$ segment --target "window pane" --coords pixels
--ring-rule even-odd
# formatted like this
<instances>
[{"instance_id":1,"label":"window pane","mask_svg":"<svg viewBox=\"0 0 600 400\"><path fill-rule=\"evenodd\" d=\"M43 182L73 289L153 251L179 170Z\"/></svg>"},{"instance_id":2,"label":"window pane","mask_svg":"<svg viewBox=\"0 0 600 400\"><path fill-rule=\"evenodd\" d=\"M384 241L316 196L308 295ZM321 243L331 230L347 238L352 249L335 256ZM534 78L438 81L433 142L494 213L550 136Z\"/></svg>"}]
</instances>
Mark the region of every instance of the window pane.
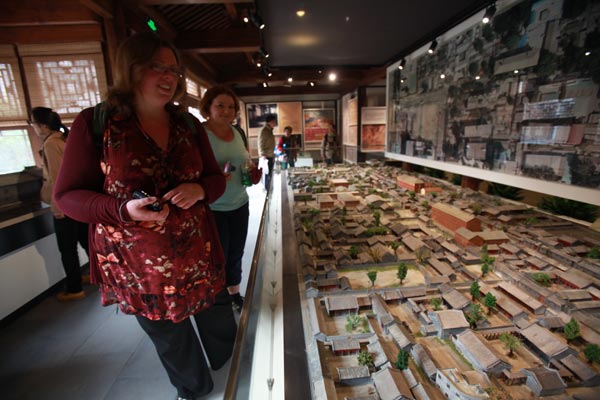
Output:
<instances>
[{"instance_id":1,"label":"window pane","mask_svg":"<svg viewBox=\"0 0 600 400\"><path fill-rule=\"evenodd\" d=\"M26 112L23 107L23 101L19 94L20 91L17 89L16 78L11 63L0 63L0 120L16 120L26 115Z\"/></svg>"},{"instance_id":2,"label":"window pane","mask_svg":"<svg viewBox=\"0 0 600 400\"><path fill-rule=\"evenodd\" d=\"M16 129L12 130L0 130L0 174L4 174L22 171L24 167L35 165L30 143L29 138L25 129Z\"/></svg>"}]
</instances>

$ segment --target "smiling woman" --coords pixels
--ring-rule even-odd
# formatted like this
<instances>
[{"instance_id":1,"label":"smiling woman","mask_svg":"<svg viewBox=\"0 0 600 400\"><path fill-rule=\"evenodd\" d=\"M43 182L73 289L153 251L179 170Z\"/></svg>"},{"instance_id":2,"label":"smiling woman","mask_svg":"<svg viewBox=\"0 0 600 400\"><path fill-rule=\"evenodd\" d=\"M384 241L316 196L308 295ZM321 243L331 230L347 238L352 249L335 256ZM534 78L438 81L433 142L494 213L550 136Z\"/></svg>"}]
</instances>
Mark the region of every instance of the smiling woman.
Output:
<instances>
[{"instance_id":1,"label":"smiling woman","mask_svg":"<svg viewBox=\"0 0 600 400\"><path fill-rule=\"evenodd\" d=\"M90 239L90 280L99 286L103 305L118 304L123 313L135 315L139 324L153 342L170 379L180 398L192 398L209 393L213 386L208 365L189 317L194 318L211 367L218 370L230 357L237 329L225 283L222 251L213 217L208 205L221 196L225 188L225 179L211 149L206 133L199 121L184 111L181 101L185 93L185 78L179 64L179 55L171 44L148 32L132 36L119 47L115 64L115 82L101 108L107 116L98 141L92 125L94 109L86 109L73 122L55 192L57 205L72 218L93 224ZM157 202L163 206L156 210L146 207ZM137 196L139 190L150 195Z\"/></svg>"}]
</instances>

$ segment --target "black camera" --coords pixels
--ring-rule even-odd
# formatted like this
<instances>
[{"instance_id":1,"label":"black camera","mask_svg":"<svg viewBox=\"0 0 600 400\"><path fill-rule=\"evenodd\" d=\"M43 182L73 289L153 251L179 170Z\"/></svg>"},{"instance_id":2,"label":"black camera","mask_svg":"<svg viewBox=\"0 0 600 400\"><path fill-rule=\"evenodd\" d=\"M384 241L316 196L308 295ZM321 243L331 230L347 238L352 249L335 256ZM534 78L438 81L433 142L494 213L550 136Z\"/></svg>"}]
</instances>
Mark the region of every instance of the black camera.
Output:
<instances>
[{"instance_id":1,"label":"black camera","mask_svg":"<svg viewBox=\"0 0 600 400\"><path fill-rule=\"evenodd\" d=\"M132 197L135 199L141 199L145 198L150 197L145 191L141 190L137 190L132 193ZM162 210L162 207L159 201L157 201L153 203L146 206L146 208L152 211L158 212Z\"/></svg>"}]
</instances>

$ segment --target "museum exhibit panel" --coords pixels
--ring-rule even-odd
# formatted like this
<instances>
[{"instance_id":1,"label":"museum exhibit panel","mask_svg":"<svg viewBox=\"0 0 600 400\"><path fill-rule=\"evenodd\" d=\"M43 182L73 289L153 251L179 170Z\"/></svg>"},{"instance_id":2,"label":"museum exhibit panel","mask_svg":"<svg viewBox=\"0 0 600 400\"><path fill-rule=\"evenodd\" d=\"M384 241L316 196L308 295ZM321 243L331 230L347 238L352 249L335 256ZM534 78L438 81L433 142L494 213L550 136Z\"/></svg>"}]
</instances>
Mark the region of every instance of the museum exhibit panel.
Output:
<instances>
[{"instance_id":1,"label":"museum exhibit panel","mask_svg":"<svg viewBox=\"0 0 600 400\"><path fill-rule=\"evenodd\" d=\"M152 349L116 315L102 323L99 301L89 304L84 323L119 332L124 361L101 364L114 337L92 336L58 358L39 337L51 337L59 350L66 340L41 324L54 325L45 313L62 314L52 296L64 279L49 206L40 201L41 174L40 141L29 124L32 106L52 106L69 126L80 111L99 102L113 80L111 65L118 43L133 32L152 30L176 44L186 70L186 104L190 113L203 121L198 104L207 88L217 84L230 85L240 99L240 112L234 122L247 134L249 155L258 162L258 138L268 116L275 116L275 143L287 126L292 128L290 143L297 159L293 169L278 148L269 191L260 183L250 188L251 224L243 262L244 306L236 316L239 326L232 359L221 371L212 371L216 386L209 399L508 399L541 398L596 399L600 388L600 3L592 0L521 0L436 2L375 2L373 15L358 3L297 6L278 0L193 2L173 1L60 0L54 5L28 0L23 7L11 0L0 7L0 142L6 149L0 163L0 335L7 358L0 366L14 380L2 379L0 388L10 399L27 397L31 380L39 380L49 397L74 398L86 390L100 398L165 398L171 388ZM31 348L16 339L22 326L40 328L39 336L30 331ZM75 364L81 383L74 383L55 371ZM109 378L88 368L95 363L115 375ZM55 389L42 374L46 370L60 385ZM326 166L325 144L334 163ZM440 6L440 16L423 9ZM35 7L48 10L39 16L31 12ZM376 22L362 22L360 11ZM380 42L365 47L368 38ZM85 287L91 298L97 289ZM16 361L30 358L32 366ZM82 324L76 331L93 330Z\"/></svg>"}]
</instances>

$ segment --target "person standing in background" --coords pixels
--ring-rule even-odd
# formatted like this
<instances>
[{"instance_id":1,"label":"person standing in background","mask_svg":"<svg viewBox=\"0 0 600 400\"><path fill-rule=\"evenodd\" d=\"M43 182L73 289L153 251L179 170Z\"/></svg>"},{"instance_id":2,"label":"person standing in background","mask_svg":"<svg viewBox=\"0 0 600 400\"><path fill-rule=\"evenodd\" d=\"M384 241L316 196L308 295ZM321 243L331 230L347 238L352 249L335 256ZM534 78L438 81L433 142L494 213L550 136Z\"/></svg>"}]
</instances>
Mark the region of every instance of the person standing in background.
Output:
<instances>
[{"instance_id":1,"label":"person standing in background","mask_svg":"<svg viewBox=\"0 0 600 400\"><path fill-rule=\"evenodd\" d=\"M226 279L227 289L232 299L232 306L239 312L243 306L243 298L240 293L240 283L242 279L242 259L248 230L249 212L249 199L243 180L242 173L245 167L250 169L249 173L256 175L256 167L250 159L243 132L231 124L240 111L238 98L232 90L224 86L216 86L207 90L200 102L200 112L207 120L204 124L215 158L226 174L227 184L225 193L218 199L210 205L214 215L226 263Z\"/></svg>"},{"instance_id":2,"label":"person standing in background","mask_svg":"<svg viewBox=\"0 0 600 400\"><path fill-rule=\"evenodd\" d=\"M62 124L60 116L50 108L42 107L35 107L32 111L32 125L36 133L43 141L40 153L42 157L43 185L41 191L41 200L49 204L53 215L53 221L57 243L61 255L61 259L66 276L65 290L57 295L58 301L73 301L85 298L85 293L82 287L82 275L77 246L78 242L87 253L88 249L88 225L74 220L63 214L58 208L52 197L53 190L64 153L66 139L69 132L68 128Z\"/></svg>"},{"instance_id":3,"label":"person standing in background","mask_svg":"<svg viewBox=\"0 0 600 400\"><path fill-rule=\"evenodd\" d=\"M225 190L225 177L215 159L205 131L199 121L188 113L183 102L185 95L185 77L176 48L151 31L130 36L118 47L114 68L114 82L103 104L82 111L73 123L55 189L55 198L60 209L73 218L93 224L90 239L91 260L90 265L92 283L98 284L103 306L117 304L123 313L135 315L137 322L152 341L179 399L194 399L212 392L213 383L202 346L213 370L221 368L232 355L237 326L225 284L224 258L210 206ZM199 340L190 317L194 318L202 344ZM99 115L103 115L101 129L96 129Z\"/></svg>"},{"instance_id":4,"label":"person standing in background","mask_svg":"<svg viewBox=\"0 0 600 400\"><path fill-rule=\"evenodd\" d=\"M279 138L278 143L278 150L287 156L287 161L290 167L294 168L296 159L297 151L295 141L293 137L291 136L293 128L290 126L286 126L284 129L284 135Z\"/></svg>"},{"instance_id":5,"label":"person standing in background","mask_svg":"<svg viewBox=\"0 0 600 400\"><path fill-rule=\"evenodd\" d=\"M328 131L324 136L322 140L321 147L321 154L323 162L327 167L333 164L333 157L335 152L337 139L336 134L335 125L329 125Z\"/></svg>"},{"instance_id":6,"label":"person standing in background","mask_svg":"<svg viewBox=\"0 0 600 400\"><path fill-rule=\"evenodd\" d=\"M270 113L265 120L265 125L259 134L258 139L258 143L259 157L268 160L268 174L265 175L264 186L266 191L268 192L273 172L275 140L273 130L276 125L276 117Z\"/></svg>"}]
</instances>

